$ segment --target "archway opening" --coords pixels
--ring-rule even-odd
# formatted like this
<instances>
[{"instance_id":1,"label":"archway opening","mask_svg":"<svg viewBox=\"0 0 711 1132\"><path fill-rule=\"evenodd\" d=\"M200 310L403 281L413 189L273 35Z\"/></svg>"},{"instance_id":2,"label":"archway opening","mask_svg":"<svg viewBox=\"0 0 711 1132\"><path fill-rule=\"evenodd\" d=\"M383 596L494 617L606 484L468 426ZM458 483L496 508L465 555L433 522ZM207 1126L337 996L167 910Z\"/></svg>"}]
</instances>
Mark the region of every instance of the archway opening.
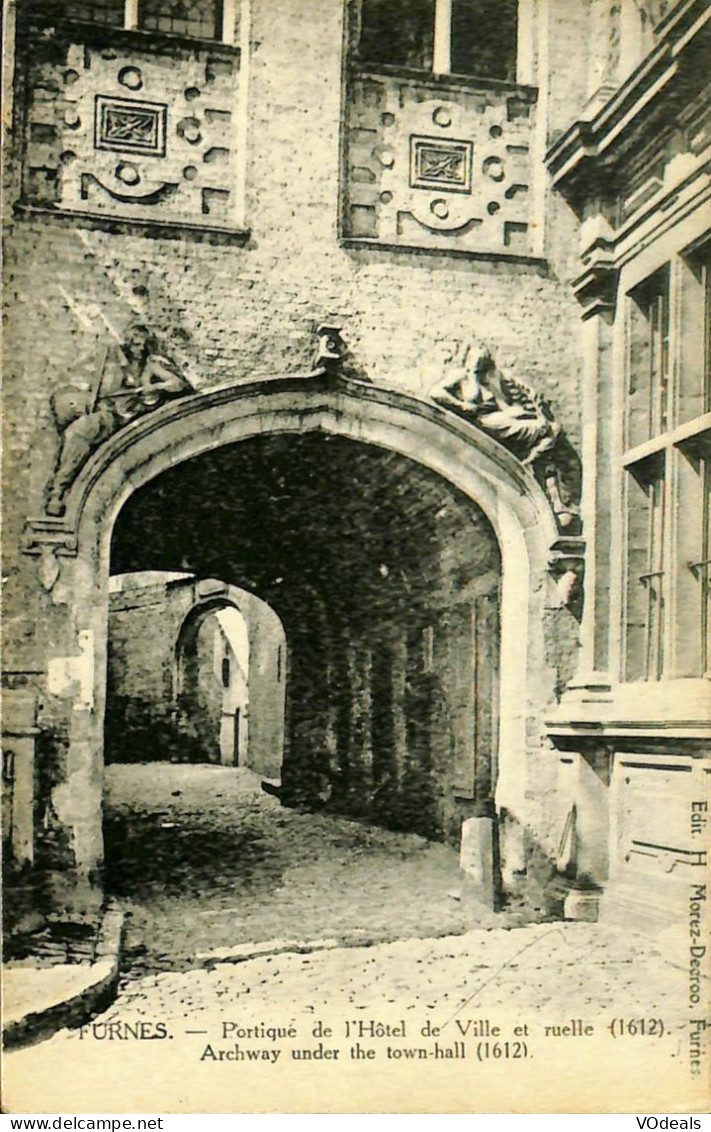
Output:
<instances>
[{"instance_id":1,"label":"archway opening","mask_svg":"<svg viewBox=\"0 0 711 1132\"><path fill-rule=\"evenodd\" d=\"M254 595L214 579L199 579L187 572L139 571L112 576L109 595L107 686L104 747L107 764L158 761L251 766L268 777L279 773L283 748L284 686L283 675L285 644L283 628L274 612Z\"/></svg>"},{"instance_id":2,"label":"archway opening","mask_svg":"<svg viewBox=\"0 0 711 1132\"><path fill-rule=\"evenodd\" d=\"M286 647L273 655L287 686L283 758L268 787L283 805L272 813L319 814L302 831L297 849L280 844L286 818L274 821L273 837L260 833L250 848L235 831L231 853L216 832L212 843L226 850L233 894L249 872L250 891L273 895L275 877L319 864L325 891L334 906L332 862L335 839L327 830L327 821L344 819L362 831L359 842L404 861L409 844L414 860L428 843L441 842L433 871L416 881L393 874L392 885L414 903L405 934L467 926L459 909L456 924L436 905L458 881L458 852L462 820L492 815L497 772L500 554L494 531L480 507L441 476L402 454L315 430L305 434L263 434L195 456L164 471L130 496L115 521L111 549L111 572L185 571L201 582L214 578L264 601L283 623ZM364 916L357 902L369 898L357 855L347 861L353 887L343 901L355 923ZM196 642L226 601L222 593L193 616L190 631ZM204 830L210 835L209 790L206 786ZM398 831L402 843L389 842L378 830ZM239 768L220 759L226 772L239 774ZM221 905L225 892L212 889L212 897ZM310 930L339 929L321 921ZM249 658L250 686L255 662ZM250 692L250 727L254 710Z\"/></svg>"}]
</instances>

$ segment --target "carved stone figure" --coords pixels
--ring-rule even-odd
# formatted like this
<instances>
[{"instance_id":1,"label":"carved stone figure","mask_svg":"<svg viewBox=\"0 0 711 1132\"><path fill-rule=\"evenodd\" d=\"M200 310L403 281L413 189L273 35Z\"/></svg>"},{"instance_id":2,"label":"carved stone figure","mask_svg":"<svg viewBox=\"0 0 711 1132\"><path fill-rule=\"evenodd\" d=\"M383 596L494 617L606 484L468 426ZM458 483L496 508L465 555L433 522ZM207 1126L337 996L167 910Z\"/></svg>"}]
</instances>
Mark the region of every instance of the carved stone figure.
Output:
<instances>
[{"instance_id":1,"label":"carved stone figure","mask_svg":"<svg viewBox=\"0 0 711 1132\"><path fill-rule=\"evenodd\" d=\"M144 325L135 324L129 327L123 345L111 345L105 351L99 363L93 389L87 392L75 387L53 394L51 405L61 440L55 471L49 486L46 507L47 515L61 516L65 509L64 498L67 490L92 451L124 425L158 407L167 400L194 392L192 386L172 360L159 353L157 341L152 331Z\"/></svg>"},{"instance_id":2,"label":"carved stone figure","mask_svg":"<svg viewBox=\"0 0 711 1132\"><path fill-rule=\"evenodd\" d=\"M489 349L469 343L464 349L452 376L448 376L431 390L430 395L437 403L463 417L498 440L525 464L530 465L553 447L561 431L561 426L553 420L551 412L543 397L523 383L505 375L497 368Z\"/></svg>"}]
</instances>

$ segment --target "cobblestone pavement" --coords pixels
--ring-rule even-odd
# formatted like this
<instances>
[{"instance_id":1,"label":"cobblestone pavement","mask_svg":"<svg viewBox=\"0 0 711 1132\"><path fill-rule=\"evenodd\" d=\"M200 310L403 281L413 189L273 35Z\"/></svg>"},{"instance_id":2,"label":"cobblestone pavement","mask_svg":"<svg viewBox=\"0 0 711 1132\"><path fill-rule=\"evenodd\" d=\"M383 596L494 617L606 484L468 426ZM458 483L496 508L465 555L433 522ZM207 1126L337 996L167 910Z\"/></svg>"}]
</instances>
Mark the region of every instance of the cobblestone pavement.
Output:
<instances>
[{"instance_id":1,"label":"cobblestone pavement","mask_svg":"<svg viewBox=\"0 0 711 1132\"><path fill-rule=\"evenodd\" d=\"M106 773L105 827L107 842L108 886L128 913L126 951L132 973L190 967L198 954L247 942L281 938L307 940L326 936L363 942L458 933L472 926L472 914L457 897L462 881L456 850L410 834L387 831L337 817L289 810L261 790L259 777L245 769L155 763L108 766ZM480 908L477 923L498 923L492 914Z\"/></svg>"},{"instance_id":2,"label":"cobblestone pavement","mask_svg":"<svg viewBox=\"0 0 711 1132\"><path fill-rule=\"evenodd\" d=\"M132 965L112 1006L81 1031L61 1031L49 1040L4 1057L6 1111L14 1113L301 1112L305 1113L654 1112L706 1111L707 1041L701 1077L692 1077L687 937L654 942L628 930L593 924L546 923L517 927L483 914L476 930L464 931L468 914L447 892L459 884L454 852L414 837L372 830L353 822L283 810L275 799L259 794L254 776L221 768L151 766L109 767L107 820L115 846L113 884L131 914ZM360 937L397 934L410 937L368 946L328 944L302 954L275 939L330 936L357 942ZM215 952L260 939L277 953L217 963Z\"/></svg>"},{"instance_id":3,"label":"cobblestone pavement","mask_svg":"<svg viewBox=\"0 0 711 1132\"><path fill-rule=\"evenodd\" d=\"M690 1077L686 975L641 938L589 924L540 924L525 928L480 930L453 937L266 957L207 969L149 975L124 985L115 1004L82 1033L62 1031L46 1043L6 1056L7 1101L10 1112L510 1112L682 1111L703 1105L704 1081ZM136 1040L142 1021L149 1035L169 1034L162 1040ZM640 1033L640 1019L658 1019L653 1033ZM621 1020L637 1020L632 1034L622 1037Z\"/></svg>"}]
</instances>

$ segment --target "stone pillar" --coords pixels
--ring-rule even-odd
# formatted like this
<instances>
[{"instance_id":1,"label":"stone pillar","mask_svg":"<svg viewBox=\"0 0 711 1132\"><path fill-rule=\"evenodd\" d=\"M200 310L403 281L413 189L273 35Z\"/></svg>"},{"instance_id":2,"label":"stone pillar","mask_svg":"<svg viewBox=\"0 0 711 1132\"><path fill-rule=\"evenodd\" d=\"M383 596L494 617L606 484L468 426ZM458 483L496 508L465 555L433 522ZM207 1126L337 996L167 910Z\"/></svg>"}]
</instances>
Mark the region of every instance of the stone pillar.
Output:
<instances>
[{"instance_id":1,"label":"stone pillar","mask_svg":"<svg viewBox=\"0 0 711 1132\"><path fill-rule=\"evenodd\" d=\"M35 811L39 818L35 836L35 865L42 890L42 905L52 917L79 921L96 916L102 901L103 836L102 823L103 762L102 758L108 604L105 569L93 552L80 551L60 520L34 521L26 534L22 571L28 592L35 596L37 632L33 644L43 709L38 724L35 787Z\"/></svg>"},{"instance_id":2,"label":"stone pillar","mask_svg":"<svg viewBox=\"0 0 711 1132\"><path fill-rule=\"evenodd\" d=\"M348 662L350 701L349 710L350 733L348 757L349 761L348 779L349 809L358 813L367 813L370 809L373 784L373 762L371 728L372 724L371 699L371 669L372 659L370 649L360 644L348 649Z\"/></svg>"},{"instance_id":3,"label":"stone pillar","mask_svg":"<svg viewBox=\"0 0 711 1132\"><path fill-rule=\"evenodd\" d=\"M570 684L565 698L596 701L608 698L610 689L610 621L612 508L611 503L611 479L614 450L613 421L614 360L613 344L617 275L612 260L609 225L600 214L583 226L583 238L588 245L582 257L587 268L574 284L577 296L583 307L584 366L582 396L582 454L583 476L581 512L587 549L585 568L585 597L581 629L581 649L578 673Z\"/></svg>"},{"instance_id":4,"label":"stone pillar","mask_svg":"<svg viewBox=\"0 0 711 1132\"><path fill-rule=\"evenodd\" d=\"M564 800L564 821L559 842L557 866L560 872L569 879L569 886L563 902L563 913L566 919L597 921L602 887L608 876L608 845L609 835L608 804L611 760L612 756L604 746L588 749L584 754L573 753L562 756L559 779L561 796Z\"/></svg>"},{"instance_id":5,"label":"stone pillar","mask_svg":"<svg viewBox=\"0 0 711 1132\"><path fill-rule=\"evenodd\" d=\"M622 0L620 16L620 55L618 80L622 82L630 75L651 45L651 27L647 26L650 21L649 13L644 11L637 0Z\"/></svg>"},{"instance_id":6,"label":"stone pillar","mask_svg":"<svg viewBox=\"0 0 711 1132\"><path fill-rule=\"evenodd\" d=\"M612 254L612 231L604 215L605 203L598 200L581 230L582 261L586 268L574 284L576 295L583 308L584 371L582 397L583 436L582 441L583 485L581 511L586 547L584 599L579 667L549 722L549 736L567 752L560 765L560 793L567 798L568 845L560 844L558 867L569 887L564 903L564 914L571 919L597 920L600 895L608 874L609 834L609 756L607 750L585 737L577 743L573 737L585 723L596 724L602 704L612 699L611 651L614 614L611 608L612 576L612 470L617 441L614 428L613 403L615 369L614 334L617 276Z\"/></svg>"},{"instance_id":7,"label":"stone pillar","mask_svg":"<svg viewBox=\"0 0 711 1132\"><path fill-rule=\"evenodd\" d=\"M395 792L399 794L402 788L403 778L407 754L406 692L407 680L407 644L405 635L401 635L393 649L392 688L392 703L393 717L392 726L393 748L393 758L396 780L394 786Z\"/></svg>"},{"instance_id":8,"label":"stone pillar","mask_svg":"<svg viewBox=\"0 0 711 1132\"><path fill-rule=\"evenodd\" d=\"M519 0L518 7L516 82L523 84L536 85L537 55L535 38L537 29L536 18L536 5L535 0Z\"/></svg>"},{"instance_id":9,"label":"stone pillar","mask_svg":"<svg viewBox=\"0 0 711 1132\"><path fill-rule=\"evenodd\" d=\"M497 872L495 858L495 823L492 818L482 817L473 817L463 821L461 828L460 855L459 865L464 875L462 890L466 902L481 904L494 911L497 903Z\"/></svg>"}]
</instances>

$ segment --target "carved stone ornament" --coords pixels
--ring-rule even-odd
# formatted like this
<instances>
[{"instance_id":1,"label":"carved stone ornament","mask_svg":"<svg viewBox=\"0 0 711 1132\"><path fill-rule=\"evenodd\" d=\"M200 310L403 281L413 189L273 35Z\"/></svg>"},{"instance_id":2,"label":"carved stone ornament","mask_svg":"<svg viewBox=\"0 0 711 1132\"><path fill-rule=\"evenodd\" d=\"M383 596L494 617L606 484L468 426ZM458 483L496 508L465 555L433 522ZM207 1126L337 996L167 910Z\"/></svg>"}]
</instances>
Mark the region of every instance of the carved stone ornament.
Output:
<instances>
[{"instance_id":1,"label":"carved stone ornament","mask_svg":"<svg viewBox=\"0 0 711 1132\"><path fill-rule=\"evenodd\" d=\"M582 614L583 588L585 564L585 544L582 538L574 536L560 538L551 546L548 565L550 573L554 580L563 606L567 608L579 619Z\"/></svg>"},{"instance_id":2,"label":"carved stone ornament","mask_svg":"<svg viewBox=\"0 0 711 1132\"><path fill-rule=\"evenodd\" d=\"M88 391L69 385L52 396L51 406L61 441L55 470L49 485L45 510L47 515L60 516L64 513L66 493L89 456L97 447L125 425L157 408L167 401L194 392L192 386L173 361L160 353L155 335L145 325L135 324L129 327L122 345L109 345L99 358L92 387Z\"/></svg>"},{"instance_id":3,"label":"carved stone ornament","mask_svg":"<svg viewBox=\"0 0 711 1132\"><path fill-rule=\"evenodd\" d=\"M328 325L319 325L316 331L318 343L316 362L317 367L331 368L341 362L344 356L345 346L341 334L341 328Z\"/></svg>"},{"instance_id":4,"label":"carved stone ornament","mask_svg":"<svg viewBox=\"0 0 711 1132\"><path fill-rule=\"evenodd\" d=\"M547 496L561 533L576 535L580 532L579 500L580 496L580 461L544 397L523 382L501 372L488 348L476 342L468 342L450 364L450 372L430 391L430 397L439 404L467 420L500 442L526 466L530 466Z\"/></svg>"},{"instance_id":5,"label":"carved stone ornament","mask_svg":"<svg viewBox=\"0 0 711 1132\"><path fill-rule=\"evenodd\" d=\"M73 532L65 528L61 519L44 516L28 520L23 536L22 547L24 553L37 559L39 580L45 592L51 592L59 579L62 559L75 557L77 553L76 537Z\"/></svg>"},{"instance_id":6,"label":"carved stone ornament","mask_svg":"<svg viewBox=\"0 0 711 1132\"><path fill-rule=\"evenodd\" d=\"M488 348L475 343L468 343L451 365L451 372L430 391L430 397L439 404L467 420L492 436L506 447L525 465L532 464L553 447L561 431L561 427L553 418L549 408L543 397L526 384L503 374L496 364Z\"/></svg>"}]
</instances>

